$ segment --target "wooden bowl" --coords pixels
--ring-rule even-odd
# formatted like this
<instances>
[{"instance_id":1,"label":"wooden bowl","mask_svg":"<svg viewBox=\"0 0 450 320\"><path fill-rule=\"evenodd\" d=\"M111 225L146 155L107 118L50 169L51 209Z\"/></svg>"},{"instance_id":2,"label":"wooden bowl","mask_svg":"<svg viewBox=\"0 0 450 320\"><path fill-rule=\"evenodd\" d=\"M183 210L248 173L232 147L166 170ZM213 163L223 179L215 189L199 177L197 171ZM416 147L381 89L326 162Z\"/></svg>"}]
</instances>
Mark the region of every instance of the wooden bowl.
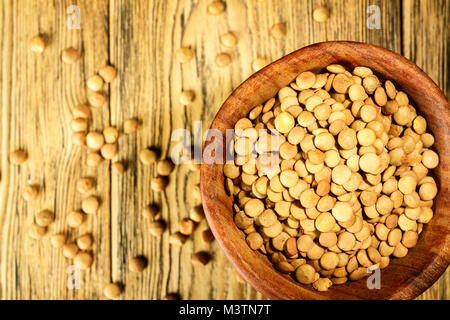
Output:
<instances>
[{"instance_id":1,"label":"wooden bowl","mask_svg":"<svg viewBox=\"0 0 450 320\"><path fill-rule=\"evenodd\" d=\"M447 268L449 263L450 223L449 200L450 175L449 168L450 149L449 134L450 105L445 96L434 82L417 66L405 58L389 50L372 45L353 42L325 42L312 45L296 51L274 62L253 75L239 86L223 104L212 123L211 128L225 136L226 129L232 129L237 120L246 116L251 108L274 96L279 89L289 84L301 72L309 70L318 71L333 63L339 63L347 67L364 66L370 67L379 77L392 80L396 87L406 92L419 112L425 116L428 122L428 129L435 135L435 146L440 156L440 165L433 171L439 186L439 193L435 201L434 217L421 234L417 246L411 249L406 257L401 259L392 258L389 266L381 271L381 289L368 290L365 280L333 286L326 292L317 292L310 286L301 285L290 277L276 271L266 256L250 249L245 240L233 221L232 200L226 193L224 187L223 164L211 164L211 158L205 151L201 168L201 189L203 205L209 225L216 239L228 258L245 280L268 298L277 299L413 299L433 284ZM219 146L218 150L224 150L224 143L215 138L213 145L211 139L213 135L210 131L205 148Z\"/></svg>"}]
</instances>

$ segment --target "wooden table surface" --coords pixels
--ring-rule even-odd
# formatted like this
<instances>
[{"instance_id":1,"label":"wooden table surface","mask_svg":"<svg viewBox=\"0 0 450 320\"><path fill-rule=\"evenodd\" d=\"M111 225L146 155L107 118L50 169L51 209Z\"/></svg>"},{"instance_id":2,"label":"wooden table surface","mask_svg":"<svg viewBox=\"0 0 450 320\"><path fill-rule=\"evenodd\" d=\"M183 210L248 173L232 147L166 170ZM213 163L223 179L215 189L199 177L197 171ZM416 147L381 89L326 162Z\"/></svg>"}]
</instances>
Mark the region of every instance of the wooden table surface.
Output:
<instances>
[{"instance_id":1,"label":"wooden table surface","mask_svg":"<svg viewBox=\"0 0 450 320\"><path fill-rule=\"evenodd\" d=\"M252 73L253 58L262 57L271 61L306 45L327 40L350 40L366 42L388 48L409 58L430 75L448 97L450 92L449 72L450 0L407 0L403 1L361 0L332 1L294 0L226 0L226 12L219 16L206 15L206 8L210 0L181 1L171 0L116 0L82 1L0 0L0 173L0 299L100 299L105 283L116 280L124 286L123 299L160 299L168 292L178 292L183 299L259 299L264 297L251 287L237 282L233 269L216 244L205 245L200 238L200 232L206 228L205 221L198 227L192 239L181 249L168 245L169 234L177 231L177 221L187 216L193 202L192 189L199 181L199 172L190 172L186 165L178 166L170 178L169 187L161 194L152 193L149 181L155 174L155 168L141 165L136 159L140 150L150 146L158 148L163 156L170 156L172 130L183 128L193 131L195 120L203 120L203 129L207 128L218 109L229 94ZM125 119L137 117L142 123L137 135L121 136L118 142L120 159L127 161L128 169L122 177L111 175L107 161L94 170L85 166L86 149L72 145L69 139L73 105L86 102L87 91L85 81L107 62L118 67L118 77L105 92L110 96L106 106L92 109L90 129L98 131L109 125L121 127ZM48 236L37 242L26 235L35 213L44 209L54 210L56 218L48 233L66 232L71 239L90 231L95 239L95 262L90 270L81 272L80 289L67 289L67 268L71 264L60 251L51 247ZM75 181L81 176L93 176L98 181L94 193L102 199L101 209L77 231L66 230L65 217L71 211L79 208L81 197L75 190ZM150 202L160 203L169 229L160 239L151 236L146 222L139 214L140 208ZM420 299L450 299L450 274L448 270ZM213 261L203 269L193 268L190 262L192 252L208 249L213 255ZM59 58L61 50L71 45L82 51L82 58L75 65L63 65ZM127 261L135 255L146 255L150 266L141 274L129 273ZM195 60L183 65L174 61L174 51L182 46L191 46L195 52ZM9 152L20 147L29 153L29 161L21 167L11 166L8 161ZM27 203L21 198L22 191L28 182L42 185L42 192L38 199ZM366 28L368 5L377 5L380 10L381 29ZM41 56L28 50L29 39L38 34L46 36L47 48ZM312 20L312 10L325 2L332 14L326 23L320 24ZM75 3L80 9L81 29L69 29L67 8ZM240 40L235 48L227 49L220 44L219 35L232 30ZM287 32L285 39L273 40L269 32L271 24L286 22ZM213 62L219 52L228 52L234 60L228 68L218 69ZM179 104L180 92L187 89L195 91L196 99L190 107Z\"/></svg>"}]
</instances>

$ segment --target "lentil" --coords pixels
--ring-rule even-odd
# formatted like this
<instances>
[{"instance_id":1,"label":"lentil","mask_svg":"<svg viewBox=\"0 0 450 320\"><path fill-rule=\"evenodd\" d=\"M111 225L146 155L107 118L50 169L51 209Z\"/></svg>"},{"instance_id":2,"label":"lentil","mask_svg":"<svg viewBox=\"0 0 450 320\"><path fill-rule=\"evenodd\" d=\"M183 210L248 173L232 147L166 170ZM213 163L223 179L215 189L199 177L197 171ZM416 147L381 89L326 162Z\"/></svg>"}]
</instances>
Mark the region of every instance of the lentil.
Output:
<instances>
[{"instance_id":1,"label":"lentil","mask_svg":"<svg viewBox=\"0 0 450 320\"><path fill-rule=\"evenodd\" d=\"M63 234L55 234L51 236L50 241L51 245L55 248L62 248L64 245L66 241L66 236Z\"/></svg>"},{"instance_id":2,"label":"lentil","mask_svg":"<svg viewBox=\"0 0 450 320\"><path fill-rule=\"evenodd\" d=\"M143 149L139 154L139 158L142 164L143 163L145 165L150 165L155 163L157 159L157 155L156 151L149 149Z\"/></svg>"},{"instance_id":3,"label":"lentil","mask_svg":"<svg viewBox=\"0 0 450 320\"><path fill-rule=\"evenodd\" d=\"M204 215L203 207L200 205L196 206L194 206L194 207L190 209L189 216L190 219L197 223L201 222L202 219L203 221Z\"/></svg>"},{"instance_id":4,"label":"lentil","mask_svg":"<svg viewBox=\"0 0 450 320\"><path fill-rule=\"evenodd\" d=\"M75 106L72 111L75 118L87 119L89 118L91 113L89 107L83 104L81 104L76 106Z\"/></svg>"},{"instance_id":5,"label":"lentil","mask_svg":"<svg viewBox=\"0 0 450 320\"><path fill-rule=\"evenodd\" d=\"M69 227L73 228L77 228L81 226L83 223L85 219L85 215L82 213L78 211L74 211L70 213L69 213L66 219L66 221Z\"/></svg>"},{"instance_id":6,"label":"lentil","mask_svg":"<svg viewBox=\"0 0 450 320\"><path fill-rule=\"evenodd\" d=\"M46 227L50 225L53 221L54 219L53 215L50 211L46 210L40 212L35 215L35 223L40 226L42 227Z\"/></svg>"},{"instance_id":7,"label":"lentil","mask_svg":"<svg viewBox=\"0 0 450 320\"><path fill-rule=\"evenodd\" d=\"M221 15L225 10L225 4L224 2L219 0L214 0L216 1L212 1L207 7L207 10L208 14L215 16Z\"/></svg>"},{"instance_id":8,"label":"lentil","mask_svg":"<svg viewBox=\"0 0 450 320\"><path fill-rule=\"evenodd\" d=\"M79 58L79 54L77 50L75 48L71 47L67 48L62 51L61 58L64 64L72 64L76 62Z\"/></svg>"},{"instance_id":9,"label":"lentil","mask_svg":"<svg viewBox=\"0 0 450 320\"><path fill-rule=\"evenodd\" d=\"M111 166L111 170L114 174L118 176L122 175L125 171L125 166L123 162L121 161L115 161Z\"/></svg>"},{"instance_id":10,"label":"lentil","mask_svg":"<svg viewBox=\"0 0 450 320\"><path fill-rule=\"evenodd\" d=\"M315 8L313 12L313 19L317 22L324 22L327 20L328 20L330 14L328 8L324 6L320 6L320 7Z\"/></svg>"},{"instance_id":11,"label":"lentil","mask_svg":"<svg viewBox=\"0 0 450 320\"><path fill-rule=\"evenodd\" d=\"M158 206L153 204L154 205L147 205L142 208L141 211L142 216L147 219L153 220L159 212L159 208Z\"/></svg>"},{"instance_id":12,"label":"lentil","mask_svg":"<svg viewBox=\"0 0 450 320\"><path fill-rule=\"evenodd\" d=\"M80 178L77 182L76 187L78 192L82 194L89 193L87 192L91 191L94 186L94 182L92 178Z\"/></svg>"},{"instance_id":13,"label":"lentil","mask_svg":"<svg viewBox=\"0 0 450 320\"><path fill-rule=\"evenodd\" d=\"M164 160L158 161L157 166L157 170L158 174L162 176L166 176L170 175L174 168L174 164L170 160L166 159Z\"/></svg>"},{"instance_id":14,"label":"lentil","mask_svg":"<svg viewBox=\"0 0 450 320\"><path fill-rule=\"evenodd\" d=\"M101 93L97 92L93 91L95 92L89 92L88 95L88 100L90 105L94 107L99 107L103 106L106 102L107 100L105 96Z\"/></svg>"},{"instance_id":15,"label":"lentil","mask_svg":"<svg viewBox=\"0 0 450 320\"><path fill-rule=\"evenodd\" d=\"M285 23L278 23L273 25L272 25L270 29L270 33L273 39L277 40L283 38L286 34L287 30L286 25Z\"/></svg>"},{"instance_id":16,"label":"lentil","mask_svg":"<svg viewBox=\"0 0 450 320\"><path fill-rule=\"evenodd\" d=\"M216 66L220 68L223 68L231 64L232 60L231 56L227 53L221 53L217 55L215 59Z\"/></svg>"},{"instance_id":17,"label":"lentil","mask_svg":"<svg viewBox=\"0 0 450 320\"><path fill-rule=\"evenodd\" d=\"M123 128L123 132L126 134L132 134L136 133L138 128L139 124L138 120L134 119L128 119L124 121Z\"/></svg>"},{"instance_id":18,"label":"lentil","mask_svg":"<svg viewBox=\"0 0 450 320\"><path fill-rule=\"evenodd\" d=\"M199 267L207 265L211 259L211 258L210 254L204 251L200 251L193 254L191 260L193 266L195 267Z\"/></svg>"},{"instance_id":19,"label":"lentil","mask_svg":"<svg viewBox=\"0 0 450 320\"><path fill-rule=\"evenodd\" d=\"M221 44L225 46L230 48L235 46L237 43L237 38L231 31L220 36L220 40Z\"/></svg>"},{"instance_id":20,"label":"lentil","mask_svg":"<svg viewBox=\"0 0 450 320\"><path fill-rule=\"evenodd\" d=\"M32 224L29 228L28 231L28 235L33 239L38 240L44 236L47 232L47 227L40 226L36 224Z\"/></svg>"},{"instance_id":21,"label":"lentil","mask_svg":"<svg viewBox=\"0 0 450 320\"><path fill-rule=\"evenodd\" d=\"M111 143L111 144L116 142L119 136L119 133L116 127L112 126L107 126L103 131L103 135L106 143Z\"/></svg>"},{"instance_id":22,"label":"lentil","mask_svg":"<svg viewBox=\"0 0 450 320\"><path fill-rule=\"evenodd\" d=\"M181 104L185 106L189 105L194 101L195 97L195 95L193 91L190 90L186 90L182 92L179 99Z\"/></svg>"},{"instance_id":23,"label":"lentil","mask_svg":"<svg viewBox=\"0 0 450 320\"><path fill-rule=\"evenodd\" d=\"M103 158L107 160L111 160L116 156L118 152L117 147L115 143L106 143L101 147L100 151Z\"/></svg>"},{"instance_id":24,"label":"lentil","mask_svg":"<svg viewBox=\"0 0 450 320\"><path fill-rule=\"evenodd\" d=\"M85 252L78 252L74 258L74 265L78 267L79 269L84 270L88 269L92 266L93 260L91 253Z\"/></svg>"},{"instance_id":25,"label":"lentil","mask_svg":"<svg viewBox=\"0 0 450 320\"><path fill-rule=\"evenodd\" d=\"M39 193L39 189L37 186L33 185L29 185L24 188L23 194L22 194L25 201L30 201L34 200L38 197Z\"/></svg>"},{"instance_id":26,"label":"lentil","mask_svg":"<svg viewBox=\"0 0 450 320\"><path fill-rule=\"evenodd\" d=\"M88 78L87 83L88 88L93 91L99 91L103 88L104 84L104 81L102 77L98 75L95 75Z\"/></svg>"},{"instance_id":27,"label":"lentil","mask_svg":"<svg viewBox=\"0 0 450 320\"><path fill-rule=\"evenodd\" d=\"M151 179L151 189L156 192L161 192L166 189L167 186L169 182L166 176L158 176Z\"/></svg>"},{"instance_id":28,"label":"lentil","mask_svg":"<svg viewBox=\"0 0 450 320\"><path fill-rule=\"evenodd\" d=\"M180 233L187 236L191 235L193 233L195 225L193 221L187 218L183 218L185 219L180 220L179 225Z\"/></svg>"},{"instance_id":29,"label":"lentil","mask_svg":"<svg viewBox=\"0 0 450 320\"><path fill-rule=\"evenodd\" d=\"M186 63L192 60L194 55L193 51L189 48L185 47L181 47L183 48L179 48L175 53L175 56L178 62L181 63Z\"/></svg>"},{"instance_id":30,"label":"lentil","mask_svg":"<svg viewBox=\"0 0 450 320\"><path fill-rule=\"evenodd\" d=\"M99 70L99 74L106 83L110 83L116 78L117 74L116 68L110 65L107 65L102 67Z\"/></svg>"},{"instance_id":31,"label":"lentil","mask_svg":"<svg viewBox=\"0 0 450 320\"><path fill-rule=\"evenodd\" d=\"M69 259L74 259L79 251L77 245L73 242L69 242L63 245L63 256Z\"/></svg>"},{"instance_id":32,"label":"lentil","mask_svg":"<svg viewBox=\"0 0 450 320\"><path fill-rule=\"evenodd\" d=\"M86 145L86 134L83 132L74 132L73 134L72 132L71 140L73 144L78 146L82 146Z\"/></svg>"},{"instance_id":33,"label":"lentil","mask_svg":"<svg viewBox=\"0 0 450 320\"><path fill-rule=\"evenodd\" d=\"M186 241L188 237L178 232L175 233L170 235L169 238L169 243L176 246L180 247L183 246Z\"/></svg>"},{"instance_id":34,"label":"lentil","mask_svg":"<svg viewBox=\"0 0 450 320\"><path fill-rule=\"evenodd\" d=\"M92 167L97 167L102 161L103 160L101 156L96 152L91 152L87 155L86 160L86 162L87 166Z\"/></svg>"},{"instance_id":35,"label":"lentil","mask_svg":"<svg viewBox=\"0 0 450 320\"><path fill-rule=\"evenodd\" d=\"M27 153L24 151L20 150L16 150L16 151L11 152L9 156L9 160L11 164L20 166L21 165L27 161L28 157Z\"/></svg>"},{"instance_id":36,"label":"lentil","mask_svg":"<svg viewBox=\"0 0 450 320\"><path fill-rule=\"evenodd\" d=\"M215 238L210 229L207 229L202 232L202 240L206 243L208 244L214 241Z\"/></svg>"},{"instance_id":37,"label":"lentil","mask_svg":"<svg viewBox=\"0 0 450 320\"><path fill-rule=\"evenodd\" d=\"M118 283L108 283L104 288L103 292L106 298L112 300L118 298L121 294L121 289Z\"/></svg>"},{"instance_id":38,"label":"lentil","mask_svg":"<svg viewBox=\"0 0 450 320\"><path fill-rule=\"evenodd\" d=\"M79 249L82 250L87 250L91 248L93 244L93 240L92 235L88 234L85 234L80 236L76 239L76 243Z\"/></svg>"},{"instance_id":39,"label":"lentil","mask_svg":"<svg viewBox=\"0 0 450 320\"><path fill-rule=\"evenodd\" d=\"M104 135L98 132L89 132L86 137L86 143L89 148L93 150L100 150L104 144L105 140Z\"/></svg>"},{"instance_id":40,"label":"lentil","mask_svg":"<svg viewBox=\"0 0 450 320\"><path fill-rule=\"evenodd\" d=\"M144 271L148 264L148 262L146 258L142 256L138 256L129 260L128 266L130 271L136 273L140 273Z\"/></svg>"},{"instance_id":41,"label":"lentil","mask_svg":"<svg viewBox=\"0 0 450 320\"><path fill-rule=\"evenodd\" d=\"M151 235L155 236L156 237L161 236L162 234L166 229L166 223L162 220L157 220L150 223L149 228Z\"/></svg>"},{"instance_id":42,"label":"lentil","mask_svg":"<svg viewBox=\"0 0 450 320\"><path fill-rule=\"evenodd\" d=\"M100 202L98 198L94 196L90 196L88 197L83 199L81 203L81 207L84 213L89 214L96 214L100 206Z\"/></svg>"},{"instance_id":43,"label":"lentil","mask_svg":"<svg viewBox=\"0 0 450 320\"><path fill-rule=\"evenodd\" d=\"M38 53L43 53L43 52L45 48L45 42L43 38L43 37L38 35L38 36L33 37L30 41L29 46L31 51Z\"/></svg>"}]
</instances>

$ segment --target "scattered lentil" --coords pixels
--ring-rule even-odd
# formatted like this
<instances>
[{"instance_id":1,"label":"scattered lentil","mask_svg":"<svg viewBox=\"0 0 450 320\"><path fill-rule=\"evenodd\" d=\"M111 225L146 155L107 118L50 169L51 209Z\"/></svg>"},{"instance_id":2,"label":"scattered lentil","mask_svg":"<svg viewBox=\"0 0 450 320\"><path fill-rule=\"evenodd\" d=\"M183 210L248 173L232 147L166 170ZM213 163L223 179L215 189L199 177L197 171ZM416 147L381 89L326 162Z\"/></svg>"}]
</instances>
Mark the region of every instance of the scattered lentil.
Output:
<instances>
[{"instance_id":1,"label":"scattered lentil","mask_svg":"<svg viewBox=\"0 0 450 320\"><path fill-rule=\"evenodd\" d=\"M270 31L272 38L277 40L282 38L286 35L287 31L286 24L284 23L278 23L271 26Z\"/></svg>"},{"instance_id":2,"label":"scattered lentil","mask_svg":"<svg viewBox=\"0 0 450 320\"><path fill-rule=\"evenodd\" d=\"M149 230L152 236L158 237L162 235L162 234L166 229L166 223L162 220L157 220L152 222L151 222L149 226Z\"/></svg>"},{"instance_id":3,"label":"scattered lentil","mask_svg":"<svg viewBox=\"0 0 450 320\"><path fill-rule=\"evenodd\" d=\"M62 52L61 57L62 61L66 64L72 64L76 62L79 58L79 53L75 48L71 47L67 48L65 48Z\"/></svg>"},{"instance_id":4,"label":"scattered lentil","mask_svg":"<svg viewBox=\"0 0 450 320\"><path fill-rule=\"evenodd\" d=\"M193 266L196 267L204 266L208 264L211 259L211 257L209 253L204 251L200 251L193 254L191 260Z\"/></svg>"},{"instance_id":5,"label":"scattered lentil","mask_svg":"<svg viewBox=\"0 0 450 320\"><path fill-rule=\"evenodd\" d=\"M76 246L75 242L69 242L63 245L63 256L69 259L74 259L77 254L79 250L77 244Z\"/></svg>"},{"instance_id":6,"label":"scattered lentil","mask_svg":"<svg viewBox=\"0 0 450 320\"><path fill-rule=\"evenodd\" d=\"M155 163L157 159L157 155L156 151L149 149L143 149L139 154L139 158L142 164L143 163L145 165L150 165Z\"/></svg>"},{"instance_id":7,"label":"scattered lentil","mask_svg":"<svg viewBox=\"0 0 450 320\"><path fill-rule=\"evenodd\" d=\"M51 236L50 241L51 245L55 248L62 248L64 245L66 241L66 235L62 234L55 234Z\"/></svg>"},{"instance_id":8,"label":"scattered lentil","mask_svg":"<svg viewBox=\"0 0 450 320\"><path fill-rule=\"evenodd\" d=\"M69 213L66 219L66 221L69 227L73 228L77 228L81 226L85 220L85 216L82 212L76 211L71 211L73 212Z\"/></svg>"},{"instance_id":9,"label":"scattered lentil","mask_svg":"<svg viewBox=\"0 0 450 320\"><path fill-rule=\"evenodd\" d=\"M161 192L166 189L167 186L169 182L168 178L164 176L158 176L151 179L151 189L156 192Z\"/></svg>"},{"instance_id":10,"label":"scattered lentil","mask_svg":"<svg viewBox=\"0 0 450 320\"><path fill-rule=\"evenodd\" d=\"M76 239L76 243L79 249L82 250L88 250L92 247L93 243L93 238L91 234L85 234L80 236Z\"/></svg>"},{"instance_id":11,"label":"scattered lentil","mask_svg":"<svg viewBox=\"0 0 450 320\"><path fill-rule=\"evenodd\" d=\"M39 187L35 185L27 185L24 189L23 194L22 194L25 201L30 201L34 200L38 197L39 193Z\"/></svg>"},{"instance_id":12,"label":"scattered lentil","mask_svg":"<svg viewBox=\"0 0 450 320\"><path fill-rule=\"evenodd\" d=\"M222 68L226 67L231 64L232 60L231 56L227 53L220 53L216 56L215 61L217 67Z\"/></svg>"},{"instance_id":13,"label":"scattered lentil","mask_svg":"<svg viewBox=\"0 0 450 320\"><path fill-rule=\"evenodd\" d=\"M74 265L78 267L79 269L84 270L88 269L92 266L93 260L91 253L87 252L78 252L74 258Z\"/></svg>"},{"instance_id":14,"label":"scattered lentil","mask_svg":"<svg viewBox=\"0 0 450 320\"><path fill-rule=\"evenodd\" d=\"M31 51L38 53L43 53L43 52L45 48L45 42L43 38L43 37L38 35L38 36L33 37L30 41L29 46Z\"/></svg>"},{"instance_id":15,"label":"scattered lentil","mask_svg":"<svg viewBox=\"0 0 450 320\"><path fill-rule=\"evenodd\" d=\"M99 91L103 88L104 84L104 81L102 77L98 75L95 75L88 78L87 83L88 88L93 91Z\"/></svg>"},{"instance_id":16,"label":"scattered lentil","mask_svg":"<svg viewBox=\"0 0 450 320\"><path fill-rule=\"evenodd\" d=\"M328 20L330 14L328 8L324 6L320 6L320 7L315 8L313 12L313 19L318 22L324 22L327 20Z\"/></svg>"},{"instance_id":17,"label":"scattered lentil","mask_svg":"<svg viewBox=\"0 0 450 320\"><path fill-rule=\"evenodd\" d=\"M116 68L110 65L108 65L101 67L99 70L99 74L103 79L106 83L110 83L116 78L117 74Z\"/></svg>"},{"instance_id":18,"label":"scattered lentil","mask_svg":"<svg viewBox=\"0 0 450 320\"><path fill-rule=\"evenodd\" d=\"M153 220L159 212L159 208L158 206L153 204L150 204L145 206L141 209L141 213L144 218L151 220Z\"/></svg>"},{"instance_id":19,"label":"scattered lentil","mask_svg":"<svg viewBox=\"0 0 450 320\"><path fill-rule=\"evenodd\" d=\"M12 152L11 152L9 156L9 160L11 164L20 166L21 165L27 161L28 157L27 153L24 151L20 150L16 150Z\"/></svg>"},{"instance_id":20,"label":"scattered lentil","mask_svg":"<svg viewBox=\"0 0 450 320\"><path fill-rule=\"evenodd\" d=\"M193 233L195 225L193 221L187 218L183 218L185 219L180 220L179 225L179 229L181 234L188 236L189 236Z\"/></svg>"},{"instance_id":21,"label":"scattered lentil","mask_svg":"<svg viewBox=\"0 0 450 320\"><path fill-rule=\"evenodd\" d=\"M146 258L142 256L138 256L129 260L128 266L130 271L136 273L140 273L143 271L144 271L148 264L148 262Z\"/></svg>"},{"instance_id":22,"label":"scattered lentil","mask_svg":"<svg viewBox=\"0 0 450 320\"><path fill-rule=\"evenodd\" d=\"M225 10L225 4L224 2L219 0L215 0L208 4L207 9L207 13L211 15L216 16L221 15Z\"/></svg>"},{"instance_id":23,"label":"scattered lentil","mask_svg":"<svg viewBox=\"0 0 450 320\"><path fill-rule=\"evenodd\" d=\"M193 91L191 90L186 90L182 92L179 99L181 104L186 106L191 104L194 100L195 99L195 95Z\"/></svg>"},{"instance_id":24,"label":"scattered lentil","mask_svg":"<svg viewBox=\"0 0 450 320\"><path fill-rule=\"evenodd\" d=\"M134 119L128 119L124 121L123 128L123 132L126 134L132 134L136 133L138 128L139 124L138 120Z\"/></svg>"},{"instance_id":25,"label":"scattered lentil","mask_svg":"<svg viewBox=\"0 0 450 320\"><path fill-rule=\"evenodd\" d=\"M102 93L93 91L88 93L88 101L91 106L95 107L99 107L103 106L106 102L107 100L105 96Z\"/></svg>"},{"instance_id":26,"label":"scattered lentil","mask_svg":"<svg viewBox=\"0 0 450 320\"><path fill-rule=\"evenodd\" d=\"M92 167L96 167L101 164L101 163L103 160L101 156L96 152L89 152L86 158L86 162L87 166Z\"/></svg>"},{"instance_id":27,"label":"scattered lentil","mask_svg":"<svg viewBox=\"0 0 450 320\"><path fill-rule=\"evenodd\" d=\"M225 46L230 48L235 46L237 43L237 38L231 31L220 36L220 40L221 44Z\"/></svg>"},{"instance_id":28,"label":"scattered lentil","mask_svg":"<svg viewBox=\"0 0 450 320\"><path fill-rule=\"evenodd\" d=\"M96 214L100 206L100 202L98 198L94 196L90 196L88 197L83 199L81 203L81 207L84 213L89 214Z\"/></svg>"},{"instance_id":29,"label":"scattered lentil","mask_svg":"<svg viewBox=\"0 0 450 320\"><path fill-rule=\"evenodd\" d=\"M119 133L116 127L112 126L107 126L103 131L103 133L105 140L106 143L115 143L117 140L119 136Z\"/></svg>"},{"instance_id":30,"label":"scattered lentil","mask_svg":"<svg viewBox=\"0 0 450 320\"><path fill-rule=\"evenodd\" d=\"M108 283L104 288L104 293L105 297L111 300L118 298L121 294L121 289L118 283Z\"/></svg>"},{"instance_id":31,"label":"scattered lentil","mask_svg":"<svg viewBox=\"0 0 450 320\"><path fill-rule=\"evenodd\" d=\"M121 161L116 161L111 165L111 169L114 174L118 176L122 175L125 171L125 166L123 162Z\"/></svg>"},{"instance_id":32,"label":"scattered lentil","mask_svg":"<svg viewBox=\"0 0 450 320\"><path fill-rule=\"evenodd\" d=\"M42 238L47 232L47 227L40 226L36 224L32 224L29 228L28 231L28 235L33 239L38 240Z\"/></svg>"},{"instance_id":33,"label":"scattered lentil","mask_svg":"<svg viewBox=\"0 0 450 320\"><path fill-rule=\"evenodd\" d=\"M35 215L35 223L40 226L42 227L46 227L50 225L53 222L54 218L52 212L51 212L47 210L43 210Z\"/></svg>"},{"instance_id":34,"label":"scattered lentil","mask_svg":"<svg viewBox=\"0 0 450 320\"><path fill-rule=\"evenodd\" d=\"M91 178L80 178L77 182L76 187L78 192L82 194L84 194L92 190L94 186L94 180Z\"/></svg>"},{"instance_id":35,"label":"scattered lentil","mask_svg":"<svg viewBox=\"0 0 450 320\"><path fill-rule=\"evenodd\" d=\"M189 48L185 47L182 47L176 51L175 56L178 62L181 63L186 63L192 60L194 55L193 51Z\"/></svg>"}]
</instances>

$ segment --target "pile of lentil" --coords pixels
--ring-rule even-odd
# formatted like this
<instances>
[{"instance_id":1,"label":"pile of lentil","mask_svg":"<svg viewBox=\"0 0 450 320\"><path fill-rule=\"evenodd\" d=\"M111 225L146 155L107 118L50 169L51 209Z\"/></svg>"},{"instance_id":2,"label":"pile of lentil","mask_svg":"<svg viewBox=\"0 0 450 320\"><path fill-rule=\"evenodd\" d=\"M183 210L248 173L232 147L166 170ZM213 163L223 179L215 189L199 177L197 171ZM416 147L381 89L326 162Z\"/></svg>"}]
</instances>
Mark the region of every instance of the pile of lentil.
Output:
<instances>
[{"instance_id":1,"label":"pile of lentil","mask_svg":"<svg viewBox=\"0 0 450 320\"><path fill-rule=\"evenodd\" d=\"M253 108L246 117L236 122L233 146L235 158L224 165L225 185L227 192L234 196L234 221L245 237L250 248L267 255L278 271L291 275L299 282L321 291L327 290L330 286L361 279L370 275L369 268L389 266L390 257L401 258L406 256L409 249L415 246L424 226L433 216L433 202L438 190L435 181L428 170L438 167L439 155L431 149L434 143L434 136L426 131L428 122L416 112L405 92L398 90L390 80L383 82L369 68L360 66L350 72L340 65L334 63L318 74L309 71L303 72L289 85L279 90L277 96Z\"/></svg>"}]
</instances>

